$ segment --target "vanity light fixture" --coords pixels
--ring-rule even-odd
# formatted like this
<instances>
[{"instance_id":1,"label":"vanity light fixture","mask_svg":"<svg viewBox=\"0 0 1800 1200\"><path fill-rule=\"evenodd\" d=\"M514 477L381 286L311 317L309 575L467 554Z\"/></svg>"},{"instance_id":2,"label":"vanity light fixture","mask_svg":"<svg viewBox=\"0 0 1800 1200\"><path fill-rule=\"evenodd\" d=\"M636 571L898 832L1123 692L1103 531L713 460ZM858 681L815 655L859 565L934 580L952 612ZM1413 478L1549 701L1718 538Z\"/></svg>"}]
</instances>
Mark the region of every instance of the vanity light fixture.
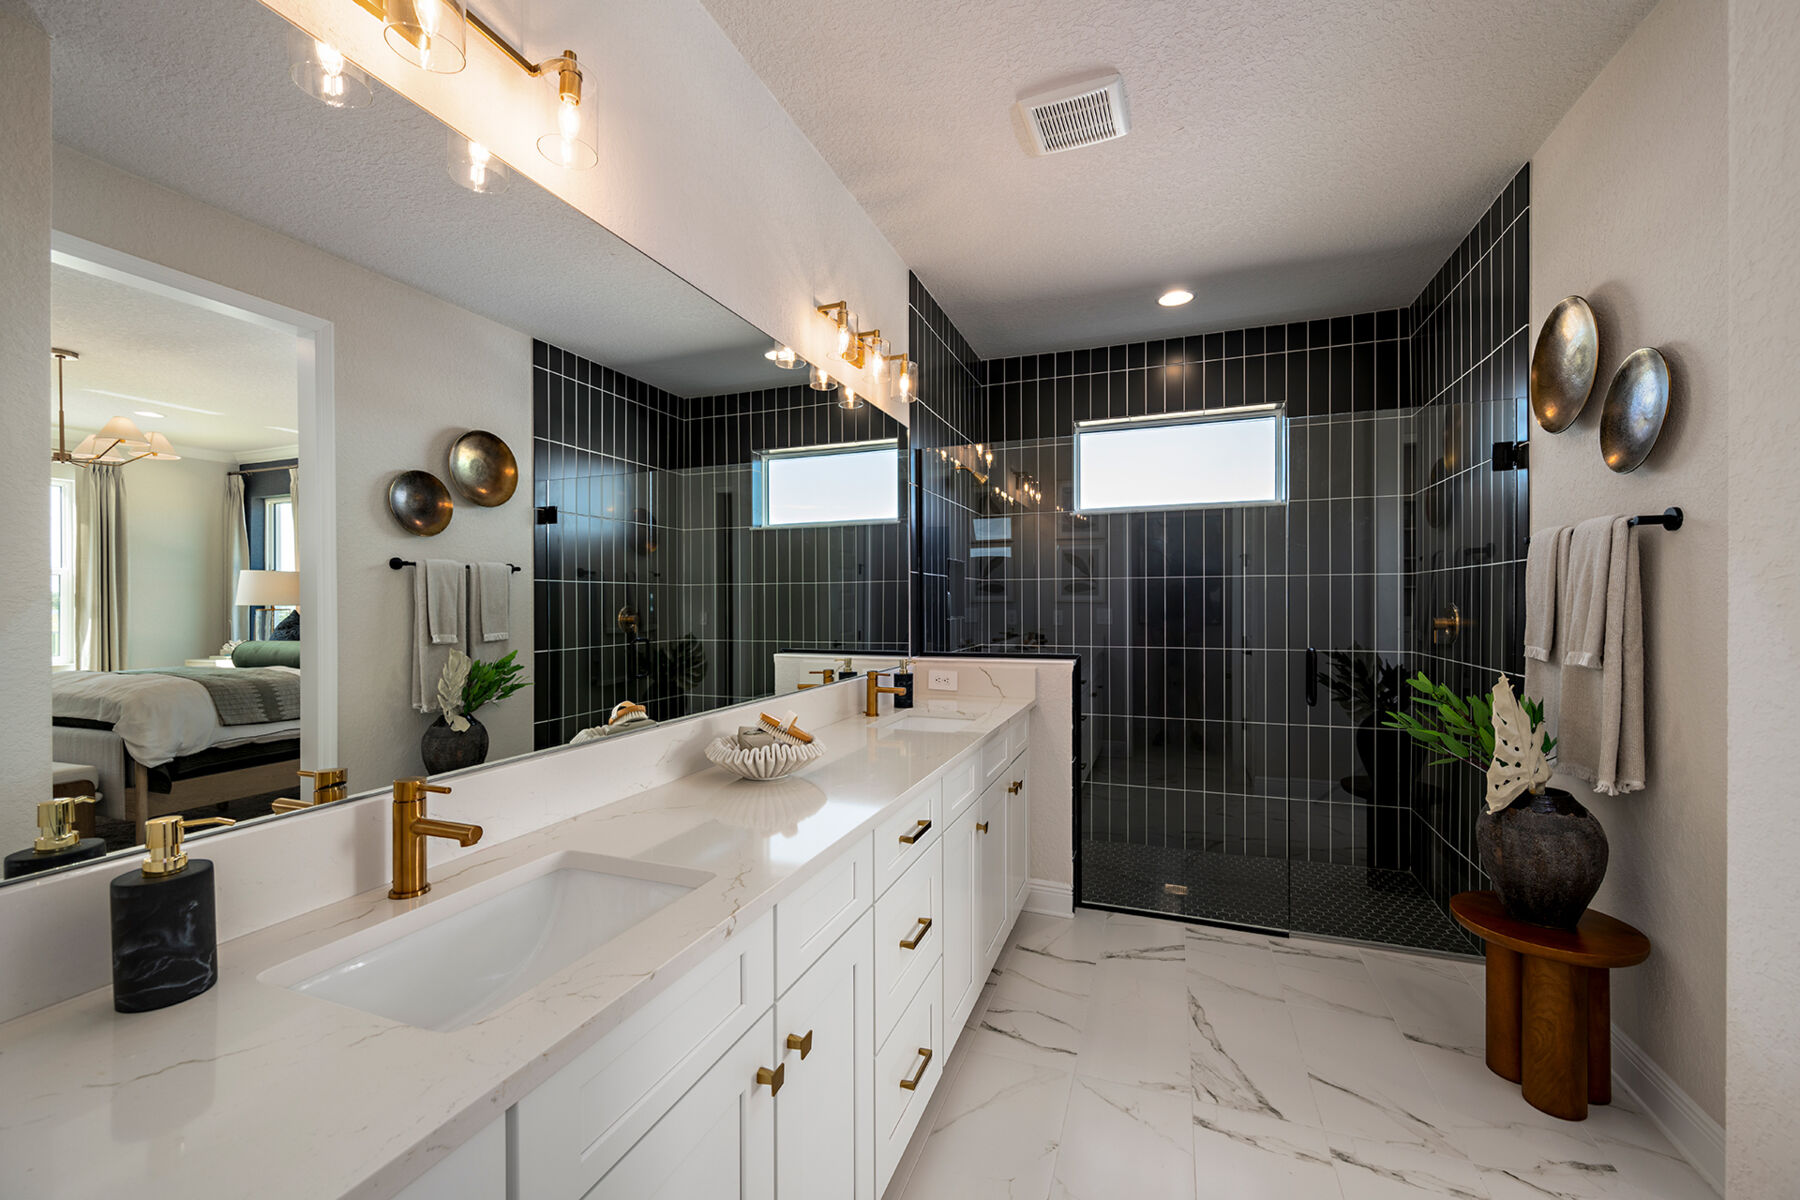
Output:
<instances>
[{"instance_id":1,"label":"vanity light fixture","mask_svg":"<svg viewBox=\"0 0 1800 1200\"><path fill-rule=\"evenodd\" d=\"M838 387L837 382L830 377L823 366L815 365L811 368L808 386L814 391L828 392Z\"/></svg>"},{"instance_id":2,"label":"vanity light fixture","mask_svg":"<svg viewBox=\"0 0 1800 1200\"><path fill-rule=\"evenodd\" d=\"M837 334L833 352L839 357L847 359L856 340L855 332L852 326L847 301L839 301L817 306L817 311L831 321L836 328Z\"/></svg>"},{"instance_id":3,"label":"vanity light fixture","mask_svg":"<svg viewBox=\"0 0 1800 1200\"><path fill-rule=\"evenodd\" d=\"M917 398L916 385L916 365L904 354L882 356L877 362L877 374L883 362L895 364L895 374L893 388L895 394L904 401L909 403Z\"/></svg>"},{"instance_id":4,"label":"vanity light fixture","mask_svg":"<svg viewBox=\"0 0 1800 1200\"><path fill-rule=\"evenodd\" d=\"M480 194L497 194L505 191L510 183L510 172L504 163L494 157L488 148L451 130L448 134L448 172L453 181L468 190Z\"/></svg>"},{"instance_id":5,"label":"vanity light fixture","mask_svg":"<svg viewBox=\"0 0 1800 1200\"><path fill-rule=\"evenodd\" d=\"M374 89L367 75L348 61L335 46L315 39L298 29L290 28L287 36L291 81L304 93L328 107L343 109L365 108L374 100Z\"/></svg>"},{"instance_id":6,"label":"vanity light fixture","mask_svg":"<svg viewBox=\"0 0 1800 1200\"><path fill-rule=\"evenodd\" d=\"M565 50L562 55L538 65L534 71L550 78L554 128L537 139L538 150L547 160L569 169L588 169L598 163L596 120L594 107L582 108L583 77L574 50Z\"/></svg>"},{"instance_id":7,"label":"vanity light fixture","mask_svg":"<svg viewBox=\"0 0 1800 1200\"><path fill-rule=\"evenodd\" d=\"M781 343L777 343L765 352L765 357L781 369L792 370L805 365L796 352L790 347Z\"/></svg>"},{"instance_id":8,"label":"vanity light fixture","mask_svg":"<svg viewBox=\"0 0 1800 1200\"><path fill-rule=\"evenodd\" d=\"M1192 293L1184 289L1176 288L1163 293L1158 299L1159 306L1168 307L1177 307L1187 304L1194 298Z\"/></svg>"},{"instance_id":9,"label":"vanity light fixture","mask_svg":"<svg viewBox=\"0 0 1800 1200\"><path fill-rule=\"evenodd\" d=\"M844 387L840 398L836 404L841 408L847 410L855 410L863 406L863 400L851 388Z\"/></svg>"},{"instance_id":10,"label":"vanity light fixture","mask_svg":"<svg viewBox=\"0 0 1800 1200\"><path fill-rule=\"evenodd\" d=\"M57 394L57 446L52 452L52 461L79 466L108 465L126 465L148 458L176 461L180 458L164 434L157 433L145 434L129 417L117 416L110 419L97 434L90 434L72 451L67 448L64 397L64 365L66 361L79 359L79 353L70 349L53 347L51 353L56 362Z\"/></svg>"},{"instance_id":11,"label":"vanity light fixture","mask_svg":"<svg viewBox=\"0 0 1800 1200\"><path fill-rule=\"evenodd\" d=\"M381 14L386 42L399 56L416 66L435 73L458 73L466 66L466 35L469 22L464 0L385 0Z\"/></svg>"}]
</instances>

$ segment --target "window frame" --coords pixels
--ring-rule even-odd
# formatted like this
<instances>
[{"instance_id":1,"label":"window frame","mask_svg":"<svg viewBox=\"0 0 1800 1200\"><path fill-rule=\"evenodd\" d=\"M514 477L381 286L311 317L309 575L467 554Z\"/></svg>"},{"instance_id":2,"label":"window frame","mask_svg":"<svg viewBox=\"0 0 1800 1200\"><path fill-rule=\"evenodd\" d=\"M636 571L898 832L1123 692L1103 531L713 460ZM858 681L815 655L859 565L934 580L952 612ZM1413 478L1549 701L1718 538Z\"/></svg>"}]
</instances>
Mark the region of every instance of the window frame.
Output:
<instances>
[{"instance_id":1,"label":"window frame","mask_svg":"<svg viewBox=\"0 0 1800 1200\"><path fill-rule=\"evenodd\" d=\"M1173 511L1286 506L1291 499L1290 419L1287 415L1285 402L1220 409L1119 418L1105 418L1076 422L1073 439L1072 511L1079 514L1100 513ZM1083 503L1082 492L1081 449L1084 433L1190 426L1268 418L1275 418L1275 497L1149 505L1091 506Z\"/></svg>"},{"instance_id":2,"label":"window frame","mask_svg":"<svg viewBox=\"0 0 1800 1200\"><path fill-rule=\"evenodd\" d=\"M263 559L265 570L298 570L298 536L292 538L293 566L283 567L274 551L278 542L274 532L280 525L276 514L279 507L286 506L291 514L290 527L297 531L297 509L291 492L262 497L263 541ZM294 606L276 606L269 609L268 626L269 631L295 611Z\"/></svg>"},{"instance_id":3,"label":"window frame","mask_svg":"<svg viewBox=\"0 0 1800 1200\"><path fill-rule=\"evenodd\" d=\"M769 530L888 525L900 524L906 517L905 492L907 481L904 454L898 437L859 441L767 449L755 452L752 464L752 528ZM884 449L891 450L894 456L895 478L894 516L851 519L832 519L804 522L771 522L768 515L769 497L766 469L771 460L802 458L818 458L855 453L866 453Z\"/></svg>"},{"instance_id":4,"label":"window frame","mask_svg":"<svg viewBox=\"0 0 1800 1200\"><path fill-rule=\"evenodd\" d=\"M60 580L62 585L57 592L59 602L57 606L57 637L53 637L51 652L51 667L74 667L79 653L75 594L77 525L75 479L52 477L49 481L54 504L61 512L63 533L61 550L62 568L58 567L53 553L50 575L53 581Z\"/></svg>"}]
</instances>

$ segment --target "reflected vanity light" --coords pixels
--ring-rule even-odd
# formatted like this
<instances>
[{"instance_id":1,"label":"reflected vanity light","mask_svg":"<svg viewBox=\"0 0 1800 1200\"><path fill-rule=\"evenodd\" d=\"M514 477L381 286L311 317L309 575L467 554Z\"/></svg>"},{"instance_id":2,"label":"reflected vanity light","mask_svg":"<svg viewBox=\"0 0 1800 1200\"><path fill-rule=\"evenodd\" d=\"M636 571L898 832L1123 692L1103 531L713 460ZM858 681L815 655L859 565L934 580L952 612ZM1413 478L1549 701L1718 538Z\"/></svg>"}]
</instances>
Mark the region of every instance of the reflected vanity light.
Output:
<instances>
[{"instance_id":1,"label":"reflected vanity light","mask_svg":"<svg viewBox=\"0 0 1800 1200\"><path fill-rule=\"evenodd\" d=\"M304 93L328 107L343 109L363 108L372 103L374 92L368 76L349 62L340 51L328 43L317 40L297 29L290 29L287 36L291 81Z\"/></svg>"},{"instance_id":2,"label":"reflected vanity light","mask_svg":"<svg viewBox=\"0 0 1800 1200\"><path fill-rule=\"evenodd\" d=\"M795 350L785 344L777 343L765 352L765 358L772 362L778 367L788 370L799 369L803 364Z\"/></svg>"},{"instance_id":3,"label":"reflected vanity light","mask_svg":"<svg viewBox=\"0 0 1800 1200\"><path fill-rule=\"evenodd\" d=\"M862 407L863 401L852 389L845 387L837 404L841 408L848 410L854 410Z\"/></svg>"},{"instance_id":4,"label":"reflected vanity light","mask_svg":"<svg viewBox=\"0 0 1800 1200\"><path fill-rule=\"evenodd\" d=\"M493 157L492 152L480 143L450 130L448 134L448 172L451 178L463 188L479 194L496 194L506 191L510 183L510 172L504 163Z\"/></svg>"},{"instance_id":5,"label":"reflected vanity light","mask_svg":"<svg viewBox=\"0 0 1800 1200\"><path fill-rule=\"evenodd\" d=\"M466 66L466 39L468 22L464 0L386 0L382 14L385 41L399 56L416 66L435 73L458 73Z\"/></svg>"},{"instance_id":6,"label":"reflected vanity light","mask_svg":"<svg viewBox=\"0 0 1800 1200\"><path fill-rule=\"evenodd\" d=\"M829 375L823 366L815 365L811 368L808 386L813 390L827 392L834 389L839 385Z\"/></svg>"}]
</instances>

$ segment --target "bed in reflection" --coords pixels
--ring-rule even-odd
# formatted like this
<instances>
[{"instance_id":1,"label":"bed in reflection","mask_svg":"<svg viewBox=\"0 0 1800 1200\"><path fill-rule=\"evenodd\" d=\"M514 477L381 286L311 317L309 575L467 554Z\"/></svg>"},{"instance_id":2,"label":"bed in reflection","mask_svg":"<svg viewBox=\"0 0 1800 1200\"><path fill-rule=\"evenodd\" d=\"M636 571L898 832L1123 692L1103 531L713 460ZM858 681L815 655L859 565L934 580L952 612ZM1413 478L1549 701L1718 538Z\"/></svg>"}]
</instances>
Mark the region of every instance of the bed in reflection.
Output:
<instances>
[{"instance_id":1,"label":"bed in reflection","mask_svg":"<svg viewBox=\"0 0 1800 1200\"><path fill-rule=\"evenodd\" d=\"M52 679L53 749L57 762L92 764L97 769L102 815L131 823L140 842L148 818L265 796L293 786L300 752L301 719L298 643L243 643L234 654L233 667L173 667L112 672L60 671ZM277 653L263 647L286 647Z\"/></svg>"}]
</instances>

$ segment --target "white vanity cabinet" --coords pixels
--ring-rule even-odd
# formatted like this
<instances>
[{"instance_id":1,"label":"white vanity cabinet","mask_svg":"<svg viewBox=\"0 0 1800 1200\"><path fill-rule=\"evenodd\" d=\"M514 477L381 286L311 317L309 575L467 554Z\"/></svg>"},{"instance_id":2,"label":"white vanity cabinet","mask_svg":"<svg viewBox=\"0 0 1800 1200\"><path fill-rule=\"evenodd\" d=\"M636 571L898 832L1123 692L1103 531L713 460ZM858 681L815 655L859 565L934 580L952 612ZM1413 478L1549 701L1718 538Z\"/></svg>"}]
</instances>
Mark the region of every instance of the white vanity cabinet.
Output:
<instances>
[{"instance_id":1,"label":"white vanity cabinet","mask_svg":"<svg viewBox=\"0 0 1800 1200\"><path fill-rule=\"evenodd\" d=\"M505 1121L510 1200L877 1200L904 1154L1025 896L1029 845L1024 714L980 743L969 756L908 791L863 839L824 862L788 896L514 1106Z\"/></svg>"}]
</instances>

